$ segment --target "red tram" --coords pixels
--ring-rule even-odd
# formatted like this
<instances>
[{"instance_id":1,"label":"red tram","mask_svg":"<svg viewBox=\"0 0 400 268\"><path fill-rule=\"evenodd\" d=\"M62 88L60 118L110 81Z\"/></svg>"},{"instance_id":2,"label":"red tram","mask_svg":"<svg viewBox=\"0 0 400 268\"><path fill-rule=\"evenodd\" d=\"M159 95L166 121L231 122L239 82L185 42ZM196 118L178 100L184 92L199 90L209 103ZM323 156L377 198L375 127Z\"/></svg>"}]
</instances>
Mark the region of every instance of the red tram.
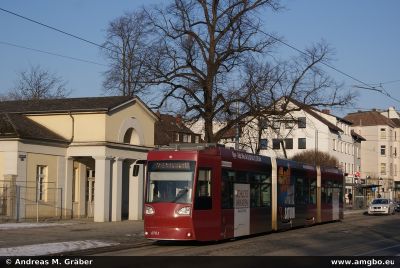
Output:
<instances>
[{"instance_id":1,"label":"red tram","mask_svg":"<svg viewBox=\"0 0 400 268\"><path fill-rule=\"evenodd\" d=\"M256 155L217 146L206 145L195 148L161 148L148 153L144 219L145 238L161 240L195 240L202 241L219 240L324 222L339 220L343 218L343 173L337 169L316 167L295 162Z\"/></svg>"}]
</instances>

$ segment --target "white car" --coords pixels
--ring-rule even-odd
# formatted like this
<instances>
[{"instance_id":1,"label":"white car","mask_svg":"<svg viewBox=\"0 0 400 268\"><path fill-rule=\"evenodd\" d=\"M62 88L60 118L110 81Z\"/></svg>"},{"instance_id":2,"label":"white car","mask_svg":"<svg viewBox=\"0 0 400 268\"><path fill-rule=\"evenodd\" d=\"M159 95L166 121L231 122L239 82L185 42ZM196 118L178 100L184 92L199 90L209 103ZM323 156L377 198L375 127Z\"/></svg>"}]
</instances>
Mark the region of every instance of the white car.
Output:
<instances>
[{"instance_id":1,"label":"white car","mask_svg":"<svg viewBox=\"0 0 400 268\"><path fill-rule=\"evenodd\" d=\"M368 213L369 215L376 214L385 214L389 215L391 214L395 214L395 205L393 201L389 199L383 198L376 198L378 199L374 199L370 204L368 208Z\"/></svg>"}]
</instances>

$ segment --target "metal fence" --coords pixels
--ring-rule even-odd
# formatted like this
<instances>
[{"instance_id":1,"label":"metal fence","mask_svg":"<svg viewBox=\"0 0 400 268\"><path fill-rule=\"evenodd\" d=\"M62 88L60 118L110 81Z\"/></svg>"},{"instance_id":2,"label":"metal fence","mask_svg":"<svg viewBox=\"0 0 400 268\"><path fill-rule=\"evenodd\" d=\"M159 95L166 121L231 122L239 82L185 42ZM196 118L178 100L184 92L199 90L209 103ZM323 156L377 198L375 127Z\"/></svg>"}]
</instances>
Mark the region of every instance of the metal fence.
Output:
<instances>
[{"instance_id":1,"label":"metal fence","mask_svg":"<svg viewBox=\"0 0 400 268\"><path fill-rule=\"evenodd\" d=\"M0 181L0 221L9 221L32 220L39 221L53 219L61 219L63 210L62 203L62 189L53 186L54 183L46 183L40 188L33 183L27 184L23 186L7 181Z\"/></svg>"}]
</instances>

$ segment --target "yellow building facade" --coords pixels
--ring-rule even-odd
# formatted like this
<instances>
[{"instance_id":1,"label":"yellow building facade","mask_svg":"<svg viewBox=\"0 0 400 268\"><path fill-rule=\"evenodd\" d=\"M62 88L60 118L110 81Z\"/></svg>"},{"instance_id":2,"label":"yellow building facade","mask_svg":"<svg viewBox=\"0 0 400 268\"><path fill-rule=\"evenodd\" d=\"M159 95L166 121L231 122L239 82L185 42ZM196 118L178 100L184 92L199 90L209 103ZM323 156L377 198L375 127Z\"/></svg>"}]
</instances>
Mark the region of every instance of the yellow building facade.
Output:
<instances>
[{"instance_id":1,"label":"yellow building facade","mask_svg":"<svg viewBox=\"0 0 400 268\"><path fill-rule=\"evenodd\" d=\"M141 219L144 181L144 167L141 160L145 160L148 151L154 147L154 125L158 118L138 97L98 97L96 98L76 98L57 100L23 101L12 101L0 102L0 218L22 220L26 219L61 218L92 218L98 222Z\"/></svg>"}]
</instances>

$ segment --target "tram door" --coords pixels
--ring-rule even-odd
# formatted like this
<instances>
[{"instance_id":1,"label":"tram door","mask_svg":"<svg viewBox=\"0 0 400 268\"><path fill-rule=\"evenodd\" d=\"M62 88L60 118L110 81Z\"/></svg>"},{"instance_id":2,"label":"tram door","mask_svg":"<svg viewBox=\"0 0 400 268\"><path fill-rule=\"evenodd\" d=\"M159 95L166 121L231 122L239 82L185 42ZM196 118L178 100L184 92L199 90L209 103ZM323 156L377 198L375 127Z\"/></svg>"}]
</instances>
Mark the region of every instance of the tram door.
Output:
<instances>
[{"instance_id":1,"label":"tram door","mask_svg":"<svg viewBox=\"0 0 400 268\"><path fill-rule=\"evenodd\" d=\"M193 224L195 228L196 236L197 240L213 240L219 238L219 223L218 218L219 214L216 205L215 193L216 191L216 176L220 175L215 173L217 170L215 164L219 162L215 159L208 156L206 159L199 158L198 163L197 177L195 179L195 193L193 211Z\"/></svg>"}]
</instances>

